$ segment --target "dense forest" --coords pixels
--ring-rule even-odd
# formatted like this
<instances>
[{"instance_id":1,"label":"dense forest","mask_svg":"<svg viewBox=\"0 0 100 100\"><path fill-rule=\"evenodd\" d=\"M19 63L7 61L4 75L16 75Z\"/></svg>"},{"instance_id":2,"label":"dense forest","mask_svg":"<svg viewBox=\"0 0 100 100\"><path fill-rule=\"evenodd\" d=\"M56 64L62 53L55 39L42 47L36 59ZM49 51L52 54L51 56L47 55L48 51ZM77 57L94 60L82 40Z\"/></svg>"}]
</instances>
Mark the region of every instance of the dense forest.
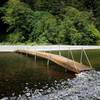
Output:
<instances>
[{"instance_id":1,"label":"dense forest","mask_svg":"<svg viewBox=\"0 0 100 100\"><path fill-rule=\"evenodd\" d=\"M28 44L58 44L85 45L91 44L92 45L100 45L100 0L0 0L0 43L6 44L4 43L13 44L19 44L23 43Z\"/></svg>"}]
</instances>

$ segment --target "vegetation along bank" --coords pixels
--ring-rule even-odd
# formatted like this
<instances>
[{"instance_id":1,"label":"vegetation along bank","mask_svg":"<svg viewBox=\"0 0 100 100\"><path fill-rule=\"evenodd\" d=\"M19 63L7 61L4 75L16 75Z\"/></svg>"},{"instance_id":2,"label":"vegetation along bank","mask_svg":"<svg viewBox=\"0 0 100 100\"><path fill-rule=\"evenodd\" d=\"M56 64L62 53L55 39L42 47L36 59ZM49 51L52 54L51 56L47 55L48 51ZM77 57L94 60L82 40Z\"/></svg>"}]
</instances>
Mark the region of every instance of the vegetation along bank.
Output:
<instances>
[{"instance_id":1,"label":"vegetation along bank","mask_svg":"<svg viewBox=\"0 0 100 100\"><path fill-rule=\"evenodd\" d=\"M95 44L100 45L100 0L0 0L0 43L5 44L22 44L20 43L28 44L32 44L30 43L37 44L73 44L82 45Z\"/></svg>"}]
</instances>

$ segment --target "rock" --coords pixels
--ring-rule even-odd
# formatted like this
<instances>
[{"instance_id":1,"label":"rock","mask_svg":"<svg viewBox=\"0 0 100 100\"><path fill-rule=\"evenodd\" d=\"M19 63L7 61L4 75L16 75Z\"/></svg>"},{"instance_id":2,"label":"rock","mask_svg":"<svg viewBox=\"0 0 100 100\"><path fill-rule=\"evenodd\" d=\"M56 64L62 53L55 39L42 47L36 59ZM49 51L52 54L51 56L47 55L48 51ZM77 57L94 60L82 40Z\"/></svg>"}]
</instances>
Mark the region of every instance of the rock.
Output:
<instances>
[{"instance_id":1,"label":"rock","mask_svg":"<svg viewBox=\"0 0 100 100\"><path fill-rule=\"evenodd\" d=\"M21 96L19 96L17 100L100 100L100 72L99 72L92 70L93 71L89 71L83 72L79 74L77 74L75 78L66 80L56 81L53 83L57 86L52 87L54 86L48 88L48 84L44 87L42 88L44 89L36 89L34 93L31 92L32 94L32 96L30 97L30 92L24 92L25 94ZM0 99L3 100L8 100L8 98L2 98L4 99ZM25 88L25 90L30 91L29 88ZM26 96L31 98L26 99L25 95L28 95Z\"/></svg>"}]
</instances>

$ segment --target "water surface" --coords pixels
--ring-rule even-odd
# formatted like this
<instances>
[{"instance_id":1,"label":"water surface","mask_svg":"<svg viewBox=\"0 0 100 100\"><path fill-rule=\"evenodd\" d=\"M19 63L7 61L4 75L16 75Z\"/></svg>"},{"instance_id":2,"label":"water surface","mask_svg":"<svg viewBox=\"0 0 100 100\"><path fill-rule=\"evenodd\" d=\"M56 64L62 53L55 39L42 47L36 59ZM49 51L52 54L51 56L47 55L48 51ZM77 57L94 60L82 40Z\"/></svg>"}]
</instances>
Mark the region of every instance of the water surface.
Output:
<instances>
[{"instance_id":1,"label":"water surface","mask_svg":"<svg viewBox=\"0 0 100 100\"><path fill-rule=\"evenodd\" d=\"M54 84L52 83L56 80L71 78L75 75L71 73L65 73L65 69L58 66L52 63L50 63L50 66L47 66L47 60L42 59L38 58L37 57L37 61L34 60L34 57L29 57L24 55L13 53L0 53L0 97L6 96L17 95L22 94L25 87L28 87L32 89L32 91L33 91L38 88L42 88L43 86L47 85L47 88L52 85Z\"/></svg>"},{"instance_id":2,"label":"water surface","mask_svg":"<svg viewBox=\"0 0 100 100\"><path fill-rule=\"evenodd\" d=\"M93 68L96 70L100 71L100 50L85 50L86 53ZM58 54L59 56L59 54L65 57L72 59L71 53L68 51L60 51L62 52L57 51L53 51L50 53ZM80 62L81 54L82 51L80 50L75 50L77 51L72 51L73 56L75 61ZM89 64L86 58L86 56L83 52L82 61L82 63L89 66Z\"/></svg>"},{"instance_id":3,"label":"water surface","mask_svg":"<svg viewBox=\"0 0 100 100\"><path fill-rule=\"evenodd\" d=\"M54 84L55 80L58 81L60 81L62 79L67 80L68 78L72 78L76 76L74 74L69 72L65 72L65 69L51 62L49 66L47 66L47 60L38 58L36 62L33 55L33 57L26 56L28 55L24 55L13 53L0 53L0 98L8 96L18 95L17 96L20 94L23 94L24 89L27 87L29 87L33 91L38 88L40 89L46 86L48 86L45 88L48 88L52 86L55 87ZM100 50L88 50L86 51L92 65L95 69L100 71ZM80 61L80 57L81 51L73 51L74 58L76 61ZM71 58L70 52L69 54L68 51L63 51L62 50L61 55L66 57ZM83 54L83 63L88 65L87 61L85 56ZM52 53L59 54L58 50Z\"/></svg>"}]
</instances>

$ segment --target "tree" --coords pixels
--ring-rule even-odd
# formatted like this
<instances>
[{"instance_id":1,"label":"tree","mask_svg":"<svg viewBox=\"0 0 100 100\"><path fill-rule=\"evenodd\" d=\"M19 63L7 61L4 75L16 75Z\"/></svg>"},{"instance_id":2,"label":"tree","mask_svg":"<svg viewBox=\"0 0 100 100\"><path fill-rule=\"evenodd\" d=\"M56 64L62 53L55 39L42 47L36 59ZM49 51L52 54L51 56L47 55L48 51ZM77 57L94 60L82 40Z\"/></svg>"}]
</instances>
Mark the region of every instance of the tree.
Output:
<instances>
[{"instance_id":1,"label":"tree","mask_svg":"<svg viewBox=\"0 0 100 100\"><path fill-rule=\"evenodd\" d=\"M41 41L43 37L44 42L48 42L49 40L47 36L49 34L49 30L54 28L55 25L56 27L56 19L53 15L48 12L44 11L46 12L42 11L36 11L35 13L34 11L33 18L34 16L33 24L34 22L33 26L34 24L33 29L31 33L31 36L30 36L32 40L30 41L37 41L41 39ZM49 39L51 37L50 35ZM45 41L44 39L45 37Z\"/></svg>"},{"instance_id":2,"label":"tree","mask_svg":"<svg viewBox=\"0 0 100 100\"><path fill-rule=\"evenodd\" d=\"M17 1L15 0L9 0L6 6L5 5L5 10L4 15L6 15L2 17L2 19L4 22L4 23L9 25L9 27L7 31L8 33L12 33L16 35L16 33L18 33L22 34L22 36L26 37L24 38L25 40L23 42L27 40L30 32L31 32L31 27L32 27L31 23L33 19L33 14L32 16L33 12L27 5L23 3L18 0ZM16 38L18 38L17 36Z\"/></svg>"},{"instance_id":3,"label":"tree","mask_svg":"<svg viewBox=\"0 0 100 100\"><path fill-rule=\"evenodd\" d=\"M63 18L64 16L63 22L65 26L66 32L65 37L66 37L65 41L66 41L70 44L95 44L98 39L99 41L100 37L100 33L96 28L91 19L91 16L92 14L88 12L80 11L75 8L67 6L64 10L62 14ZM87 41L89 42L85 42L83 41L83 37L85 41L89 40Z\"/></svg>"},{"instance_id":4,"label":"tree","mask_svg":"<svg viewBox=\"0 0 100 100\"><path fill-rule=\"evenodd\" d=\"M64 0L47 0L49 1L43 0L24 0L24 2L23 2L19 0L9 0L5 6L0 10L2 13L3 14L1 19L4 24L8 25L7 36L8 39L7 40L12 43L23 42L23 43L30 42L43 43L62 44L95 44L99 39L100 41L100 33L97 29L95 23L92 18L94 16L92 11L86 11L80 10L74 7L70 6L65 6L66 3L64 2L67 2L72 5L74 1L75 3L77 0L66 1ZM82 0L76 5L80 6L83 1L82 2ZM33 4L34 4L34 8L31 7L29 6ZM48 9L46 5L46 3L48 5ZM62 7L60 4L64 5ZM58 7L56 6L59 5L61 6ZM23 3L26 2L27 2L27 4ZM84 1L85 3L87 0Z\"/></svg>"},{"instance_id":5,"label":"tree","mask_svg":"<svg viewBox=\"0 0 100 100\"><path fill-rule=\"evenodd\" d=\"M94 0L94 11L93 9L94 13L95 18L96 17L95 21L98 28L100 31L100 0Z\"/></svg>"}]
</instances>

